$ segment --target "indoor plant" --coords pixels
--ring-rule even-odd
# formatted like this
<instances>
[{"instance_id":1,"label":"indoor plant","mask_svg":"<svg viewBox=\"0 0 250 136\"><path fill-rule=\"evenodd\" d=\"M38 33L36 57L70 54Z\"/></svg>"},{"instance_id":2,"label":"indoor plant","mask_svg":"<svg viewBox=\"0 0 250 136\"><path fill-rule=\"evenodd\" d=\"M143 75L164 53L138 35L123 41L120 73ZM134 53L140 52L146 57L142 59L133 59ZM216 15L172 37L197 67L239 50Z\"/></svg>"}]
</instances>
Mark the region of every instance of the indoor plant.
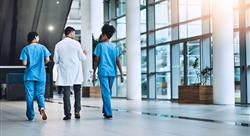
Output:
<instances>
[{"instance_id":1,"label":"indoor plant","mask_svg":"<svg viewBox=\"0 0 250 136\"><path fill-rule=\"evenodd\" d=\"M211 68L207 66L203 69L201 70L200 71L199 58L195 57L196 58L193 64L192 63L192 67L196 70L197 82L196 86L197 85L207 85L207 82L209 78L212 74L212 68Z\"/></svg>"},{"instance_id":2,"label":"indoor plant","mask_svg":"<svg viewBox=\"0 0 250 136\"><path fill-rule=\"evenodd\" d=\"M189 85L182 85L178 87L179 89L179 98L178 102L181 103L195 103L212 104L213 102L213 88L211 85L207 85L207 82L210 77L212 74L212 68L206 67L205 68L200 70L199 60L200 59L196 57L194 62L191 66L195 69L196 75L197 80L195 84Z\"/></svg>"}]
</instances>

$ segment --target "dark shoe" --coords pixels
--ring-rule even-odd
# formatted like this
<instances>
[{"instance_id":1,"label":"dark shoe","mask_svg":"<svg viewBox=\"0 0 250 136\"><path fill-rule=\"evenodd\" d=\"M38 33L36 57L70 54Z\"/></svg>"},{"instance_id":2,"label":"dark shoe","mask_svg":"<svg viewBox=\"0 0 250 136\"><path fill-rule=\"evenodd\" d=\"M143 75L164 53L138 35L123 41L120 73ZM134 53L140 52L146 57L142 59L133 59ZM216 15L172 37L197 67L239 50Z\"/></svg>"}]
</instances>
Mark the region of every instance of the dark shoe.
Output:
<instances>
[{"instance_id":1,"label":"dark shoe","mask_svg":"<svg viewBox=\"0 0 250 136\"><path fill-rule=\"evenodd\" d=\"M28 121L33 122L35 122L35 119L28 119Z\"/></svg>"},{"instance_id":2,"label":"dark shoe","mask_svg":"<svg viewBox=\"0 0 250 136\"><path fill-rule=\"evenodd\" d=\"M40 112L43 120L47 120L47 116L45 110L43 109L41 109Z\"/></svg>"},{"instance_id":3,"label":"dark shoe","mask_svg":"<svg viewBox=\"0 0 250 136\"><path fill-rule=\"evenodd\" d=\"M72 118L70 116L66 116L62 119L65 120L70 120Z\"/></svg>"},{"instance_id":4,"label":"dark shoe","mask_svg":"<svg viewBox=\"0 0 250 136\"><path fill-rule=\"evenodd\" d=\"M80 119L80 114L79 113L75 113L75 117L76 119Z\"/></svg>"},{"instance_id":5,"label":"dark shoe","mask_svg":"<svg viewBox=\"0 0 250 136\"><path fill-rule=\"evenodd\" d=\"M110 116L104 115L104 118L107 119L112 119L112 116Z\"/></svg>"}]
</instances>

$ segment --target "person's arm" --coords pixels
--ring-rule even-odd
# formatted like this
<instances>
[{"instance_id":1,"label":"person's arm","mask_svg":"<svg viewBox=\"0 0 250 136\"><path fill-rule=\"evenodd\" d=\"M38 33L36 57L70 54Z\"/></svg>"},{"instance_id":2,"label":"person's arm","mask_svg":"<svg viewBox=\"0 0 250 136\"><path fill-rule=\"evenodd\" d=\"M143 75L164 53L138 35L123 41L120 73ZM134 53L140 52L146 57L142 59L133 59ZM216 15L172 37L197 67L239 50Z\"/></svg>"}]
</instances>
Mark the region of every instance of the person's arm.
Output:
<instances>
[{"instance_id":1,"label":"person's arm","mask_svg":"<svg viewBox=\"0 0 250 136\"><path fill-rule=\"evenodd\" d=\"M119 57L116 58L116 63L118 67L120 74L120 79L122 83L124 80L123 75L122 68Z\"/></svg>"},{"instance_id":2,"label":"person's arm","mask_svg":"<svg viewBox=\"0 0 250 136\"><path fill-rule=\"evenodd\" d=\"M77 50L78 54L78 57L80 61L83 61L87 59L87 51L83 48L82 47L80 43L78 42L76 42L77 49L78 51Z\"/></svg>"},{"instance_id":3,"label":"person's arm","mask_svg":"<svg viewBox=\"0 0 250 136\"><path fill-rule=\"evenodd\" d=\"M96 70L98 66L100 61L101 49L100 48L102 47L98 44L95 49L94 52L95 57L94 60L94 66L93 71L94 69L93 74L93 80L96 80Z\"/></svg>"},{"instance_id":4,"label":"person's arm","mask_svg":"<svg viewBox=\"0 0 250 136\"><path fill-rule=\"evenodd\" d=\"M44 46L43 47L44 53L45 57L44 55L45 64L48 64L50 60L49 56L51 55L51 54L48 49Z\"/></svg>"},{"instance_id":5,"label":"person's arm","mask_svg":"<svg viewBox=\"0 0 250 136\"><path fill-rule=\"evenodd\" d=\"M80 61L83 61L87 59L87 55L86 57L87 54L85 50L80 47L78 49L78 57Z\"/></svg>"},{"instance_id":6,"label":"person's arm","mask_svg":"<svg viewBox=\"0 0 250 136\"><path fill-rule=\"evenodd\" d=\"M56 46L54 50L53 60L55 64L58 64L59 62L59 58L57 46Z\"/></svg>"},{"instance_id":7,"label":"person's arm","mask_svg":"<svg viewBox=\"0 0 250 136\"><path fill-rule=\"evenodd\" d=\"M50 58L48 56L45 60L45 64L48 64L50 60Z\"/></svg>"},{"instance_id":8,"label":"person's arm","mask_svg":"<svg viewBox=\"0 0 250 136\"><path fill-rule=\"evenodd\" d=\"M84 48L83 51L84 55L87 55L87 52Z\"/></svg>"},{"instance_id":9,"label":"person's arm","mask_svg":"<svg viewBox=\"0 0 250 136\"><path fill-rule=\"evenodd\" d=\"M23 48L20 55L19 59L20 59L23 66L27 66L28 64L28 57L27 53L26 48Z\"/></svg>"},{"instance_id":10,"label":"person's arm","mask_svg":"<svg viewBox=\"0 0 250 136\"><path fill-rule=\"evenodd\" d=\"M99 60L100 60L98 56L95 56L94 63L94 67L93 76L93 80L96 80L96 70L99 64Z\"/></svg>"}]
</instances>

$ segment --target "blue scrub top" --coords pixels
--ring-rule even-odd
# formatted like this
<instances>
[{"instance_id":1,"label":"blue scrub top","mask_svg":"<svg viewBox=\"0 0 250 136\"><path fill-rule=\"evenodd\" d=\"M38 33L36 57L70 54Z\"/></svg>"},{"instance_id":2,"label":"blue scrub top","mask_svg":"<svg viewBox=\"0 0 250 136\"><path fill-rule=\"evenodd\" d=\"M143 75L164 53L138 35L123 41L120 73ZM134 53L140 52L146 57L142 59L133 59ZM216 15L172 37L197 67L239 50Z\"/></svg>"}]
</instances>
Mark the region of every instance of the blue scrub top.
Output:
<instances>
[{"instance_id":1,"label":"blue scrub top","mask_svg":"<svg viewBox=\"0 0 250 136\"><path fill-rule=\"evenodd\" d=\"M98 44L95 49L94 54L95 55L100 59L98 67L98 76L117 76L116 62L116 58L120 56L121 55L120 50L116 45L111 43L106 42L102 42Z\"/></svg>"},{"instance_id":2,"label":"blue scrub top","mask_svg":"<svg viewBox=\"0 0 250 136\"><path fill-rule=\"evenodd\" d=\"M32 43L34 44L30 44L23 48L21 54L19 58L22 61L27 61L27 67L24 74L24 81L46 81L46 76L45 63L45 59L51 55L47 48L44 46L40 44L36 44Z\"/></svg>"}]
</instances>

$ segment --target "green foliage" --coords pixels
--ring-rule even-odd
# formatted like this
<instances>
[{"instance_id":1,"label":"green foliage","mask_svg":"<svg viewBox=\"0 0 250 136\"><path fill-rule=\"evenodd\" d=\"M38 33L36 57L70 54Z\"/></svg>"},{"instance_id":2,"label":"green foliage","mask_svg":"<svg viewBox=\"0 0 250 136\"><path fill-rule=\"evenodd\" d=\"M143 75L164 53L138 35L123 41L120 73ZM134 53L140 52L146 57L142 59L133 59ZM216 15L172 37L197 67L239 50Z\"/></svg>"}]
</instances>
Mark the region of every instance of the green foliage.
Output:
<instances>
[{"instance_id":1,"label":"green foliage","mask_svg":"<svg viewBox=\"0 0 250 136\"><path fill-rule=\"evenodd\" d=\"M196 58L193 64L192 63L192 67L196 70L197 81L199 81L200 78L200 83L197 85L206 85L207 82L209 78L212 74L212 71L213 69L209 67L208 66L203 69L199 70L199 58L195 57Z\"/></svg>"}]
</instances>

